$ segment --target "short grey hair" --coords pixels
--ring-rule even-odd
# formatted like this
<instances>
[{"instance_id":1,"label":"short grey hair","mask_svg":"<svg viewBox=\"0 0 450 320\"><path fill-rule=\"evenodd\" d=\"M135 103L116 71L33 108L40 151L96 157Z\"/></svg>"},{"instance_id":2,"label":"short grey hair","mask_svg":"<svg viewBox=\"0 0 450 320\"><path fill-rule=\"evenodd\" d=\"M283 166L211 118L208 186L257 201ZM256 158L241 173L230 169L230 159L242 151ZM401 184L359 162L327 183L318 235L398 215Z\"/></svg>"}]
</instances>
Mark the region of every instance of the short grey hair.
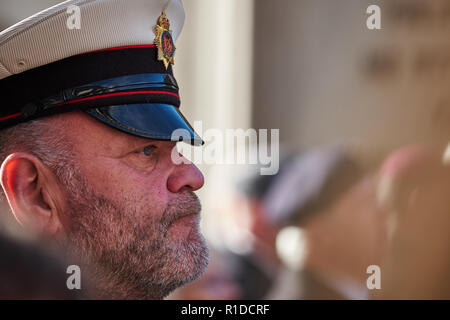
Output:
<instances>
[{"instance_id":1,"label":"short grey hair","mask_svg":"<svg viewBox=\"0 0 450 320\"><path fill-rule=\"evenodd\" d=\"M73 168L67 164L74 162L73 151L70 143L60 126L56 125L56 118L48 117L22 123L10 128L4 129L0 131L0 163L3 163L6 158L11 154L17 152L26 152L31 154L39 159L54 172L57 177L66 184L70 183L72 172L66 168ZM0 188L0 201L5 202L5 196L2 188Z\"/></svg>"}]
</instances>

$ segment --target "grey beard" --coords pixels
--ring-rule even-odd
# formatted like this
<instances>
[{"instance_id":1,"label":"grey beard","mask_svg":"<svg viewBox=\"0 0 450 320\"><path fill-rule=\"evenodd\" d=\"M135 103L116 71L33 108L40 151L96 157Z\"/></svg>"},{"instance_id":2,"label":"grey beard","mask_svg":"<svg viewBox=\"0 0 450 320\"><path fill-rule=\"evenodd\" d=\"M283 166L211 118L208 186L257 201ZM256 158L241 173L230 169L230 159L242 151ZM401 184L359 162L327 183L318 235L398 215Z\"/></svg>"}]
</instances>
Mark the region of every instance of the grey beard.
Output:
<instances>
[{"instance_id":1,"label":"grey beard","mask_svg":"<svg viewBox=\"0 0 450 320\"><path fill-rule=\"evenodd\" d=\"M174 243L166 237L170 225L180 217L189 214L200 212L200 203L193 192L183 192L175 203L169 203L160 219L156 219L150 214L136 222L137 208L131 205L140 199L128 199L129 208L125 209L89 188L81 175L71 172L71 184L76 189L67 191L69 212L71 223L65 245L80 262L89 277L94 297L105 299L162 299L175 289L198 278L206 269L208 262L208 249L202 235L197 231L190 242L184 239ZM198 218L194 229L198 230Z\"/></svg>"}]
</instances>

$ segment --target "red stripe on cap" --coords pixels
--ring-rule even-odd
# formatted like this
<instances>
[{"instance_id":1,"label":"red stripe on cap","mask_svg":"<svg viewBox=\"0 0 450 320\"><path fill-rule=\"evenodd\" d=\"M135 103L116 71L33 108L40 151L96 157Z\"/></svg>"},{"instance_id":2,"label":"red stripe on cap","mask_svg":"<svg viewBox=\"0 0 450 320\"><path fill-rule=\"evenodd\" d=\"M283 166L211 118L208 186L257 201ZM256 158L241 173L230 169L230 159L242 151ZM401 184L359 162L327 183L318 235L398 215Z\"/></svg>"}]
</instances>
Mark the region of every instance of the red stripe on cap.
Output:
<instances>
[{"instance_id":1,"label":"red stripe on cap","mask_svg":"<svg viewBox=\"0 0 450 320\"><path fill-rule=\"evenodd\" d=\"M117 50L127 49L140 48L149 48L156 47L156 45L154 44L151 44L147 45L137 45L123 46L108 48L98 50L82 53L83 54L87 54L99 52Z\"/></svg>"},{"instance_id":2,"label":"red stripe on cap","mask_svg":"<svg viewBox=\"0 0 450 320\"><path fill-rule=\"evenodd\" d=\"M131 92L124 92L114 93L102 95L83 98L69 101L56 105L59 106L80 102L110 97L127 95L148 94L162 94L171 95L176 97L180 99L179 95L175 93L163 91L135 91Z\"/></svg>"},{"instance_id":3,"label":"red stripe on cap","mask_svg":"<svg viewBox=\"0 0 450 320\"><path fill-rule=\"evenodd\" d=\"M17 117L22 115L22 113L17 113L15 114L3 117L0 118L0 121L6 120L12 118Z\"/></svg>"}]
</instances>

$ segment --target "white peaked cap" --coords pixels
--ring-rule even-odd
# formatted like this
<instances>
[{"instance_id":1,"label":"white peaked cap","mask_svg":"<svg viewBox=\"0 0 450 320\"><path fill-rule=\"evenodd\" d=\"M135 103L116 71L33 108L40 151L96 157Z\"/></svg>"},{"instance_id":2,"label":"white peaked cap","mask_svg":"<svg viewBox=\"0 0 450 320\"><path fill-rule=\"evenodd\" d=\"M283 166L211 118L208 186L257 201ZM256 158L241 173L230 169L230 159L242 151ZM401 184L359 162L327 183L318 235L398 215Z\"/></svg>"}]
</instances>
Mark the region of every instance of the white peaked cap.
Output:
<instances>
[{"instance_id":1,"label":"white peaked cap","mask_svg":"<svg viewBox=\"0 0 450 320\"><path fill-rule=\"evenodd\" d=\"M193 144L203 143L179 110L180 104L179 87L173 75L172 65L174 61L175 43L184 25L185 15L181 0L70 0L49 8L18 23L0 33L0 95L4 99L0 111L0 129L11 127L23 122L64 112L83 111L105 124L127 133L152 139L171 141L189 141Z\"/></svg>"},{"instance_id":2,"label":"white peaked cap","mask_svg":"<svg viewBox=\"0 0 450 320\"><path fill-rule=\"evenodd\" d=\"M21 21L0 33L0 79L31 69L78 54L107 48L131 45L144 45L153 43L155 36L155 25L163 9L171 24L172 36L175 42L181 32L185 18L184 9L181 0L70 0L49 8ZM68 29L67 22L71 15L66 11L72 4L80 7L81 29Z\"/></svg>"}]
</instances>

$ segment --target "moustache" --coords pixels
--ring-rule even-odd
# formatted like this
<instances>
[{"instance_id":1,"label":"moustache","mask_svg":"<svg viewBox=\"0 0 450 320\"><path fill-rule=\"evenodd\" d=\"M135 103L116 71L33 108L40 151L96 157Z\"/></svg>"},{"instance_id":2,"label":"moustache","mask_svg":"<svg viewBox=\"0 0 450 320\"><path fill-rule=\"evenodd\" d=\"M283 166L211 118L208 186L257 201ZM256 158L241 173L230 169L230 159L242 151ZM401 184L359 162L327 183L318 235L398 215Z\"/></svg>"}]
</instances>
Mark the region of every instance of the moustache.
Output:
<instances>
[{"instance_id":1,"label":"moustache","mask_svg":"<svg viewBox=\"0 0 450 320\"><path fill-rule=\"evenodd\" d=\"M169 228L172 223L181 218L190 215L196 215L200 214L201 210L201 205L200 201L198 197L194 192L190 191L186 191L181 193L175 198L168 203L166 208L161 218L161 225L163 225L165 229Z\"/></svg>"}]
</instances>

